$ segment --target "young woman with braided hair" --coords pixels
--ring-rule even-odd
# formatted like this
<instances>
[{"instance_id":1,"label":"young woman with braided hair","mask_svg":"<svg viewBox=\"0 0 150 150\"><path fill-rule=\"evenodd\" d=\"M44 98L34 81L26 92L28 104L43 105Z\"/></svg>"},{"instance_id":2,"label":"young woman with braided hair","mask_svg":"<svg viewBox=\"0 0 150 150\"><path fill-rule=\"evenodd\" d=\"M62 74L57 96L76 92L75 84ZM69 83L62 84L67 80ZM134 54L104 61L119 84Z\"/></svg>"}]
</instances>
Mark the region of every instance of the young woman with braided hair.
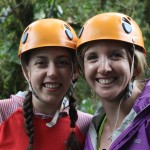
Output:
<instances>
[{"instance_id":1,"label":"young woman with braided hair","mask_svg":"<svg viewBox=\"0 0 150 150\"><path fill-rule=\"evenodd\" d=\"M146 65L146 51L144 45L142 33L136 22L130 17L122 13L108 12L93 16L84 24L79 33L79 39L77 43L77 54L78 56L82 74L85 78L90 86L101 102L101 106L94 114L87 136L85 144L85 150L150 150L150 93L149 95L150 87L150 79L144 79Z\"/></svg>"},{"instance_id":2,"label":"young woman with braided hair","mask_svg":"<svg viewBox=\"0 0 150 150\"><path fill-rule=\"evenodd\" d=\"M5 150L75 150L82 150L84 145L84 139L91 120L91 115L81 112L76 110L75 99L73 96L73 84L76 79L78 74L75 54L77 38L75 32L70 25L63 21L58 19L41 19L30 24L23 33L20 44L18 55L21 61L22 69L29 86L29 91L21 93L21 92L16 95L12 95L10 99L2 100L0 102L0 149Z\"/></svg>"}]
</instances>

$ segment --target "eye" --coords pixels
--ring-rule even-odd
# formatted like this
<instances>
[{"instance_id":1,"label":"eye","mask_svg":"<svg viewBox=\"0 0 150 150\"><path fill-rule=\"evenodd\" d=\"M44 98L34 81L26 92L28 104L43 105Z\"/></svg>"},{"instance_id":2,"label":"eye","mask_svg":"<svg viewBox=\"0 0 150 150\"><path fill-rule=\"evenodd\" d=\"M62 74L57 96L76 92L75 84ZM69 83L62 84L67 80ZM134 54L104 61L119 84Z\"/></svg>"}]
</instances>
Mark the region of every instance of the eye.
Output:
<instances>
[{"instance_id":1,"label":"eye","mask_svg":"<svg viewBox=\"0 0 150 150\"><path fill-rule=\"evenodd\" d=\"M90 54L85 55L84 60L85 62L89 61L87 62L93 62L97 60L98 58L97 54L93 53L88 53Z\"/></svg>"},{"instance_id":2,"label":"eye","mask_svg":"<svg viewBox=\"0 0 150 150\"><path fill-rule=\"evenodd\" d=\"M60 67L66 67L71 65L71 61L67 58L59 58L56 62L57 66Z\"/></svg>"},{"instance_id":3,"label":"eye","mask_svg":"<svg viewBox=\"0 0 150 150\"><path fill-rule=\"evenodd\" d=\"M117 52L112 52L110 55L111 58L114 59L118 59L124 56L123 55L121 52L119 52L115 51Z\"/></svg>"},{"instance_id":4,"label":"eye","mask_svg":"<svg viewBox=\"0 0 150 150\"><path fill-rule=\"evenodd\" d=\"M35 65L39 65L45 63L42 61L37 61L36 60Z\"/></svg>"},{"instance_id":5,"label":"eye","mask_svg":"<svg viewBox=\"0 0 150 150\"><path fill-rule=\"evenodd\" d=\"M43 60L36 60L34 65L38 67L39 68L43 68L47 66L47 62Z\"/></svg>"}]
</instances>

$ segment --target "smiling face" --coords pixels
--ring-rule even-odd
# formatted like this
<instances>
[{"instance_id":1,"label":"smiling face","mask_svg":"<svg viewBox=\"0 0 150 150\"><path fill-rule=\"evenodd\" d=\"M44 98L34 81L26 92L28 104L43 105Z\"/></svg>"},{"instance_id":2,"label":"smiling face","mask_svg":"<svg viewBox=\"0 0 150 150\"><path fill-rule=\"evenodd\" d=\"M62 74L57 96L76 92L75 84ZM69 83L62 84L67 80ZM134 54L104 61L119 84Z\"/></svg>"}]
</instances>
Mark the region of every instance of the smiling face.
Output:
<instances>
[{"instance_id":1,"label":"smiling face","mask_svg":"<svg viewBox=\"0 0 150 150\"><path fill-rule=\"evenodd\" d=\"M126 47L123 43L115 41L96 41L93 45L89 46L84 55L84 69L85 77L87 81L90 86L98 95L102 101L104 100L108 100L115 99L124 90L128 83L130 79L130 68L128 56Z\"/></svg>"},{"instance_id":2,"label":"smiling face","mask_svg":"<svg viewBox=\"0 0 150 150\"><path fill-rule=\"evenodd\" d=\"M73 70L72 65L72 59L71 55L68 50L65 49L67 48L55 47L44 47L46 48L41 48L34 50L30 53L30 56L29 63L26 70L27 70L28 79L31 83L32 87L34 91L40 99L39 101L33 94L33 102L35 108L40 109L40 110L50 106L52 106L54 110L60 103L61 100L68 90L70 86L71 83Z\"/></svg>"}]
</instances>

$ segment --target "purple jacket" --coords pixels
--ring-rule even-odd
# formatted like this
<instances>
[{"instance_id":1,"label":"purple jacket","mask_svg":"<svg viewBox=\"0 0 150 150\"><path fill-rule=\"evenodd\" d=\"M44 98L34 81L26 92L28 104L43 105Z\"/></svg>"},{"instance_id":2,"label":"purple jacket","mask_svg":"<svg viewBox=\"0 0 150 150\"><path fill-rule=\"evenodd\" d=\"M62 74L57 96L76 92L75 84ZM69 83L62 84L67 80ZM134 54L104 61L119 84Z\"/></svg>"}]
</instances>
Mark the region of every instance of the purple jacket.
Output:
<instances>
[{"instance_id":1,"label":"purple jacket","mask_svg":"<svg viewBox=\"0 0 150 150\"><path fill-rule=\"evenodd\" d=\"M143 91L139 97L137 99L134 104L132 109L137 113L137 115L134 119L132 123L123 131L121 135L118 136L116 140L112 143L110 148L108 149L111 150L150 150L150 81L149 79ZM97 150L97 139L98 137L97 132L99 128L100 123L101 123L103 118L105 114L103 107L101 107L95 114L92 120L87 136L84 150Z\"/></svg>"}]
</instances>

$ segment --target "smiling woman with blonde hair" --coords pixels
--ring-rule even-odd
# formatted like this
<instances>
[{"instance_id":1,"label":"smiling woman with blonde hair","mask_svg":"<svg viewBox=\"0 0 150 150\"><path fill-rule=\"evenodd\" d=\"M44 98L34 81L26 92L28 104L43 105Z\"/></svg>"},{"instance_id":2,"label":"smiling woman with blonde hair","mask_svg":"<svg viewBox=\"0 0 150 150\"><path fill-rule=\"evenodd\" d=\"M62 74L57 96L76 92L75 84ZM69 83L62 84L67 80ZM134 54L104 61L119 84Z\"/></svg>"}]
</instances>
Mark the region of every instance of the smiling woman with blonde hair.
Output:
<instances>
[{"instance_id":1,"label":"smiling woman with blonde hair","mask_svg":"<svg viewBox=\"0 0 150 150\"><path fill-rule=\"evenodd\" d=\"M136 22L130 17L124 14L112 12L96 15L88 20L81 29L79 33L79 39L77 43L77 54L82 74L92 89L98 96L102 104L102 105L95 113L86 139L85 150L142 150L140 149L149 150L150 148L150 97L149 93L150 89L150 83L149 79L144 79L145 69L147 65L146 62L146 51L144 47L142 32Z\"/></svg>"}]
</instances>

